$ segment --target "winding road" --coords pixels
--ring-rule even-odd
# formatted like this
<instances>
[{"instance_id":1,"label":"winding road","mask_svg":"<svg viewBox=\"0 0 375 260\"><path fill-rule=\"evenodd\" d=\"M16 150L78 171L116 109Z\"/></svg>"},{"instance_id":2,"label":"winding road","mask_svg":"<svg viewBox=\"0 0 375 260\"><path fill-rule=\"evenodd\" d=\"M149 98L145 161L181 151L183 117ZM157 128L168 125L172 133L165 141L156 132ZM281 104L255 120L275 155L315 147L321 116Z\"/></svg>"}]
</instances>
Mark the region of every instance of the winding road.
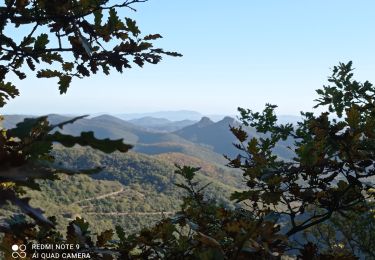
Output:
<instances>
[{"instance_id":1,"label":"winding road","mask_svg":"<svg viewBox=\"0 0 375 260\"><path fill-rule=\"evenodd\" d=\"M105 194L98 196L85 199L73 202L72 204L71 202L71 205L78 204L82 202L90 201L94 200L103 199L109 197L115 196L125 191L126 190L122 187L120 190L113 192Z\"/></svg>"},{"instance_id":2,"label":"winding road","mask_svg":"<svg viewBox=\"0 0 375 260\"><path fill-rule=\"evenodd\" d=\"M87 212L83 214L92 215L97 215L116 216L123 216L134 215L138 216L155 215L172 215L176 213L177 212L172 211L168 211L164 212L160 211L161 212Z\"/></svg>"}]
</instances>

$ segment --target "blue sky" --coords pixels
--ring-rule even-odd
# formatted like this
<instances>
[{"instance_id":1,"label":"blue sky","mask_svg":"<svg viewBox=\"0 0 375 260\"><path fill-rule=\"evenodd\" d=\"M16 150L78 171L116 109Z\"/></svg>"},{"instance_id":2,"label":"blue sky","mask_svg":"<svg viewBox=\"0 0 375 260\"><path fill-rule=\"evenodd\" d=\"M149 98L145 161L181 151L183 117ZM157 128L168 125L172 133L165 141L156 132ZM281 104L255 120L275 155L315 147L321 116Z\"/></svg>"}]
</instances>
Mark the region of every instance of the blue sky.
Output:
<instances>
[{"instance_id":1,"label":"blue sky","mask_svg":"<svg viewBox=\"0 0 375 260\"><path fill-rule=\"evenodd\" d=\"M317 0L313 1L281 0L239 0L235 1L211 0L151 0L146 3L136 5L138 12L123 12L123 16L127 15L136 19L143 33L160 33L165 37L156 44L167 50L180 51L185 56L181 58L165 58L163 62L157 65L149 65L142 69L127 70L124 74L113 74L109 77L98 75L90 79L75 80L67 94L60 97L55 80L38 80L30 78L17 83L21 91L21 96L12 101L3 109L2 113L43 114L54 113L75 114L104 112L112 114L186 109L198 111L207 114L235 114L238 106L260 111L267 102L279 105L278 113L297 115L302 110L311 110L316 89L325 84L331 68L340 61L345 62L353 60L357 79L375 81L375 30L374 1Z\"/></svg>"}]
</instances>

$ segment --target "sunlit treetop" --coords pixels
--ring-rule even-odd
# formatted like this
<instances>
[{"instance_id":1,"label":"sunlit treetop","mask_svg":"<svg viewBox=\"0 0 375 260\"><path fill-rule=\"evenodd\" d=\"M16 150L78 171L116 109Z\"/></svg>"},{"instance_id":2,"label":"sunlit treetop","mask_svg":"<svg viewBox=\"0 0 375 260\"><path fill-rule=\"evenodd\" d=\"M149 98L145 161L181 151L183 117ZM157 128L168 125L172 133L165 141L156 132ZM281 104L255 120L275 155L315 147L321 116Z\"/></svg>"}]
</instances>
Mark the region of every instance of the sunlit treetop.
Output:
<instances>
[{"instance_id":1,"label":"sunlit treetop","mask_svg":"<svg viewBox=\"0 0 375 260\"><path fill-rule=\"evenodd\" d=\"M182 56L175 52L168 52L153 46L152 41L163 37L158 34L141 36L141 32L135 21L129 18L120 18L118 13L119 9L127 9L131 11L135 11L133 4L148 1L144 0L110 1L105 0L7 0L0 4L0 106L4 106L7 99L13 98L19 94L18 88L7 80L7 76L12 73L20 79L25 79L29 71L33 71L38 78L57 78L60 93L65 93L74 77L79 78L87 77L98 72L104 72L107 76L113 68L120 72L127 68L131 68L135 64L141 67L146 63L156 64L161 61L163 55Z\"/></svg>"}]
</instances>

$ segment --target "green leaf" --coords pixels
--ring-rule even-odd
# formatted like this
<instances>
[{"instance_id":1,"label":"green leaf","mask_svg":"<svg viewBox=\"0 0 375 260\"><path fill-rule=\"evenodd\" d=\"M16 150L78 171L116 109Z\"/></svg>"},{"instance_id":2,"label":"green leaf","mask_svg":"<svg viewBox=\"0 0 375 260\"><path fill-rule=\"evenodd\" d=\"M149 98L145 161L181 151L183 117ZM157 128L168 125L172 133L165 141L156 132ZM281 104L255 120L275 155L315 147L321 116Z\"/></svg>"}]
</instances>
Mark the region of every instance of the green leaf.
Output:
<instances>
[{"instance_id":1,"label":"green leaf","mask_svg":"<svg viewBox=\"0 0 375 260\"><path fill-rule=\"evenodd\" d=\"M77 66L77 71L82 75L87 77L90 76L90 72L86 67L81 64Z\"/></svg>"},{"instance_id":2,"label":"green leaf","mask_svg":"<svg viewBox=\"0 0 375 260\"><path fill-rule=\"evenodd\" d=\"M32 71L35 71L35 65L32 59L31 58L27 58L26 61L29 67Z\"/></svg>"},{"instance_id":3,"label":"green leaf","mask_svg":"<svg viewBox=\"0 0 375 260\"><path fill-rule=\"evenodd\" d=\"M152 44L148 42L141 42L140 44L139 42L138 49L139 51L143 51L148 49L152 47Z\"/></svg>"},{"instance_id":4,"label":"green leaf","mask_svg":"<svg viewBox=\"0 0 375 260\"><path fill-rule=\"evenodd\" d=\"M18 70L13 70L13 72L17 75L20 80L22 80L26 78L26 74L25 73Z\"/></svg>"},{"instance_id":5,"label":"green leaf","mask_svg":"<svg viewBox=\"0 0 375 260\"><path fill-rule=\"evenodd\" d=\"M279 192L266 192L262 194L261 197L267 205L268 204L272 204L276 205L280 200L281 193Z\"/></svg>"},{"instance_id":6,"label":"green leaf","mask_svg":"<svg viewBox=\"0 0 375 260\"><path fill-rule=\"evenodd\" d=\"M109 66L105 65L107 64L102 64L101 66L104 74L107 75L111 74L110 73L110 69Z\"/></svg>"},{"instance_id":7,"label":"green leaf","mask_svg":"<svg viewBox=\"0 0 375 260\"><path fill-rule=\"evenodd\" d=\"M186 180L191 181L195 176L196 172L197 172L201 169L198 167L199 168L195 167L185 166L182 167L178 165L175 166L178 168L175 172L175 173L180 175L184 177Z\"/></svg>"},{"instance_id":8,"label":"green leaf","mask_svg":"<svg viewBox=\"0 0 375 260\"><path fill-rule=\"evenodd\" d=\"M40 78L46 78L59 77L63 74L62 73L56 70L44 69L37 72L37 77Z\"/></svg>"},{"instance_id":9,"label":"green leaf","mask_svg":"<svg viewBox=\"0 0 375 260\"><path fill-rule=\"evenodd\" d=\"M111 8L109 12L108 23L107 21L108 26L108 30L109 28L110 32L117 31L121 29L123 29L124 25L123 24L120 20L115 9L113 8Z\"/></svg>"},{"instance_id":10,"label":"green leaf","mask_svg":"<svg viewBox=\"0 0 375 260\"><path fill-rule=\"evenodd\" d=\"M103 16L102 11L103 10L96 10L94 13L94 21L96 26L99 27L101 25Z\"/></svg>"},{"instance_id":11,"label":"green leaf","mask_svg":"<svg viewBox=\"0 0 375 260\"><path fill-rule=\"evenodd\" d=\"M0 81L0 107L2 107L6 104L6 100L9 100L10 98L14 98L19 95L19 91L18 90L14 85L9 82L6 82Z\"/></svg>"},{"instance_id":12,"label":"green leaf","mask_svg":"<svg viewBox=\"0 0 375 260\"><path fill-rule=\"evenodd\" d=\"M348 123L348 124L350 127L355 129L359 124L361 119L360 117L360 113L356 107L354 106L352 107L346 111L347 116L346 120Z\"/></svg>"},{"instance_id":13,"label":"green leaf","mask_svg":"<svg viewBox=\"0 0 375 260\"><path fill-rule=\"evenodd\" d=\"M121 241L125 241L126 237L124 229L120 226L116 225L115 230L116 228L116 233L120 240Z\"/></svg>"},{"instance_id":14,"label":"green leaf","mask_svg":"<svg viewBox=\"0 0 375 260\"><path fill-rule=\"evenodd\" d=\"M72 78L71 76L67 75L62 75L59 77L60 79L58 83L59 85L60 94L64 94L66 93L68 88L69 88Z\"/></svg>"},{"instance_id":15,"label":"green leaf","mask_svg":"<svg viewBox=\"0 0 375 260\"><path fill-rule=\"evenodd\" d=\"M40 35L39 35L36 40L34 44L34 49L38 50L45 49L47 44L49 43L48 35L44 33Z\"/></svg>"},{"instance_id":16,"label":"green leaf","mask_svg":"<svg viewBox=\"0 0 375 260\"><path fill-rule=\"evenodd\" d=\"M20 45L24 47L28 45L30 45L34 43L36 39L33 37L24 37L24 38L21 43Z\"/></svg>"},{"instance_id":17,"label":"green leaf","mask_svg":"<svg viewBox=\"0 0 375 260\"><path fill-rule=\"evenodd\" d=\"M97 236L97 240L96 244L98 247L102 247L106 246L106 245L112 238L114 234L113 230L105 230L107 231L103 231L100 235Z\"/></svg>"},{"instance_id":18,"label":"green leaf","mask_svg":"<svg viewBox=\"0 0 375 260\"><path fill-rule=\"evenodd\" d=\"M8 130L8 135L11 137L17 137L21 139L21 140L31 135L34 129L41 128L39 127L43 126L47 127L48 125L47 116L42 116L44 117L32 118L26 118L21 122L17 124L15 128Z\"/></svg>"},{"instance_id":19,"label":"green leaf","mask_svg":"<svg viewBox=\"0 0 375 260\"><path fill-rule=\"evenodd\" d=\"M70 71L68 72L72 71L74 67L74 63L72 62L66 62L62 64L62 67L64 71Z\"/></svg>"},{"instance_id":20,"label":"green leaf","mask_svg":"<svg viewBox=\"0 0 375 260\"><path fill-rule=\"evenodd\" d=\"M151 34L146 36L145 35L144 40L155 40L163 37L159 34Z\"/></svg>"},{"instance_id":21,"label":"green leaf","mask_svg":"<svg viewBox=\"0 0 375 260\"><path fill-rule=\"evenodd\" d=\"M41 56L42 61L47 62L45 63L51 64L54 62L52 61L57 61L61 63L63 63L63 59L61 55L59 53L55 52L53 53L47 53Z\"/></svg>"},{"instance_id":22,"label":"green leaf","mask_svg":"<svg viewBox=\"0 0 375 260\"><path fill-rule=\"evenodd\" d=\"M135 21L129 18L126 18L126 22L127 28L133 35L133 36L137 37L140 33L140 31L138 27L137 26Z\"/></svg>"},{"instance_id":23,"label":"green leaf","mask_svg":"<svg viewBox=\"0 0 375 260\"><path fill-rule=\"evenodd\" d=\"M68 135L61 134L60 132L56 132L48 136L48 140L54 142L58 142L67 147L72 147L75 145L88 146L106 153L111 153L117 151L126 152L133 147L127 144L123 144L123 139L116 140L104 139L99 139L95 138L93 132L82 132L80 136L77 137Z\"/></svg>"},{"instance_id":24,"label":"green leaf","mask_svg":"<svg viewBox=\"0 0 375 260\"><path fill-rule=\"evenodd\" d=\"M234 127L230 127L230 130L235 136L238 140L240 143L241 141L241 143L246 141L248 137L248 134L241 128L243 127L237 127L239 128Z\"/></svg>"}]
</instances>

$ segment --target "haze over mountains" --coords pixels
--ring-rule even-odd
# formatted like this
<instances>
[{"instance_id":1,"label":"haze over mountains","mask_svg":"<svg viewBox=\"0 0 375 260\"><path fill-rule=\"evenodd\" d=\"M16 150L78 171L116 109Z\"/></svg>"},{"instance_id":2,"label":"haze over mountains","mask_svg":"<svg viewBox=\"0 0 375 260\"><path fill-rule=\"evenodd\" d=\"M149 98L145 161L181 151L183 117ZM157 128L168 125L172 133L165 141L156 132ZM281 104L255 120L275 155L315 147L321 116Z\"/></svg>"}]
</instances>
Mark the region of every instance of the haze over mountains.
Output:
<instances>
[{"instance_id":1,"label":"haze over mountains","mask_svg":"<svg viewBox=\"0 0 375 260\"><path fill-rule=\"evenodd\" d=\"M153 131L151 130L162 132L172 132L193 124L197 121L191 120L186 120L188 119L177 121L173 121L163 118L157 118L148 116L146 117L138 118L129 120L129 122L135 125L140 126L148 130Z\"/></svg>"},{"instance_id":2,"label":"haze over mountains","mask_svg":"<svg viewBox=\"0 0 375 260\"><path fill-rule=\"evenodd\" d=\"M235 118L227 116L216 122L207 117L202 117L199 121L187 120L173 121L165 118L145 117L130 120L126 121L114 116L108 115L103 115L90 118L81 119L72 124L66 125L62 131L67 134L78 135L83 131L93 131L97 138L124 139L125 143L134 145L134 151L150 155L171 152L177 152L194 156L201 159L221 164L224 162L223 155L235 156L239 153L232 143L236 141L234 136L230 131L230 126L239 126L240 124ZM12 128L26 116L16 115L6 115L3 124L5 128ZM275 150L280 157L289 158L293 155L287 147L291 145L291 141L277 146ZM72 117L59 115L48 115L50 122L53 124L68 120ZM245 127L249 137L261 137L254 129ZM178 111L176 112L166 112L166 114L172 115L180 114L185 112ZM186 113L194 114L191 111Z\"/></svg>"},{"instance_id":3,"label":"haze over mountains","mask_svg":"<svg viewBox=\"0 0 375 260\"><path fill-rule=\"evenodd\" d=\"M167 119L171 121L181 121L185 120L198 121L203 117L206 116L210 117L213 121L218 121L225 117L225 115L205 115L199 112L188 110L178 110L176 111L163 111L144 113L119 114L115 116L125 120L139 119L140 118L149 117L163 119Z\"/></svg>"},{"instance_id":4,"label":"haze over mountains","mask_svg":"<svg viewBox=\"0 0 375 260\"><path fill-rule=\"evenodd\" d=\"M184 138L176 132L168 132L164 129L157 131L151 128L155 126L155 122L160 122L159 127L167 121L164 119L157 119L151 120L149 125L143 124L144 120L129 122L110 115L103 115L92 118L77 120L74 124L66 125L61 132L73 135L78 135L83 131L93 131L95 136L98 138L124 139L125 143L134 145L132 151L150 155L156 155L166 153L179 153L190 156L219 165L225 165L227 162L221 154L214 151L213 147L203 142L196 142ZM7 115L3 124L5 128L12 128L19 122L23 120L24 116L16 115ZM49 115L50 122L54 124L71 119L69 117L58 115ZM171 122L166 128L183 129L183 125L180 121L175 125ZM219 140L226 143L230 146L231 140ZM134 125L138 122L141 122L141 125ZM195 122L190 122L193 127ZM229 131L229 125L227 130Z\"/></svg>"},{"instance_id":5,"label":"haze over mountains","mask_svg":"<svg viewBox=\"0 0 375 260\"><path fill-rule=\"evenodd\" d=\"M211 119L211 120L215 122L219 121L228 116L233 118L237 118L238 113L232 115L212 114L203 114L199 112L188 110L177 110L175 111L163 111L144 113L115 114L115 116L122 119L127 120L131 120L145 118L149 118L166 119L172 121L182 121L186 120L193 121L199 121L203 117L207 117ZM300 120L300 116L290 115L278 115L278 119L280 123L295 123Z\"/></svg>"}]
</instances>

